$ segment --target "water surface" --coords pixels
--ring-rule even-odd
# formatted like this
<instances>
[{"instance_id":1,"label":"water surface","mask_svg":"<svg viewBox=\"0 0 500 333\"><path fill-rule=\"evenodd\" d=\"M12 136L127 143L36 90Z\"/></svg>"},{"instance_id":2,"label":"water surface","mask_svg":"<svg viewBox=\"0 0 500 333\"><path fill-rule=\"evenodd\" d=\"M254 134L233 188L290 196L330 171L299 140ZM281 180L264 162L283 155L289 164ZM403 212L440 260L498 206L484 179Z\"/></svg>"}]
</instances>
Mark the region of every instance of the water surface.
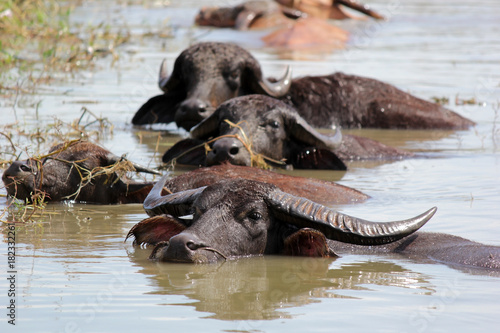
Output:
<instances>
[{"instance_id":1,"label":"water surface","mask_svg":"<svg viewBox=\"0 0 500 333\"><path fill-rule=\"evenodd\" d=\"M158 66L164 57L171 67L175 58L188 44L202 40L235 41L249 48L261 62L266 75L280 75L287 64L292 64L295 76L341 71L376 78L393 84L424 99L447 97L450 101L449 107L476 122L475 128L467 131L396 131L362 130L352 132L420 153L420 158L387 163L373 162L352 162L347 172L296 171L292 174L338 181L373 196L367 203L335 207L351 215L382 221L410 217L437 205L437 215L424 227L425 231L450 233L488 244L500 245L500 108L500 4L496 1L434 1L416 0L389 3L377 0L369 3L388 17L387 22L353 21L340 23L353 34L348 49L331 54L293 54L292 61L277 50L264 49L259 39L262 32L243 33L225 30L200 29L191 25L198 6L228 1L173 1L168 7L158 3L146 5L103 1L84 2L71 17L75 23L110 23L117 29L125 27L137 36L153 31L149 37L136 38L118 49L121 58L115 64L108 58L97 60L95 69L60 78L30 94L7 97L0 101L1 125L17 122L28 131L53 122L55 117L69 123L80 117L83 105L97 115L107 117L114 127L101 135L100 143L118 155L126 153L129 158L144 165L158 166L163 150L187 133L170 125L157 132L132 128L130 121L137 108L148 98L159 93L156 83ZM500 307L500 281L498 275L396 256L345 256L335 259L310 259L273 256L241 259L218 265L203 266L157 263L148 261L149 249L136 248L123 240L129 229L146 216L141 205L109 206L74 204L51 204L40 222L18 226L16 230L16 327L7 324L5 318L9 287L5 275L1 274L0 287L2 313L1 330L31 332L108 332L153 331L254 332L297 331L324 332L447 332L494 331L498 330ZM7 231L4 224L0 245L0 271L7 271ZM19 141L32 153L47 143L43 140ZM8 205L5 197L0 197L0 209ZM164 37L157 34L158 29L169 29ZM473 99L478 103L462 105L461 101ZM9 144L0 136L1 147Z\"/></svg>"}]
</instances>

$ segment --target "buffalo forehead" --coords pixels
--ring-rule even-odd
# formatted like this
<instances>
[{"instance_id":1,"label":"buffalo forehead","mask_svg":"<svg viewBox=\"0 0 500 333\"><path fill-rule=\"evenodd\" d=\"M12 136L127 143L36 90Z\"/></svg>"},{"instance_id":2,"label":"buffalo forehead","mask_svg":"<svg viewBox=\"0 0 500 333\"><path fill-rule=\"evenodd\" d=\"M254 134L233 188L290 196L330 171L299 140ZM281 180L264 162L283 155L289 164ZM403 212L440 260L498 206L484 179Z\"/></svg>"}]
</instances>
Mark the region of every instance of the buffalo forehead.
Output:
<instances>
[{"instance_id":1,"label":"buffalo forehead","mask_svg":"<svg viewBox=\"0 0 500 333\"><path fill-rule=\"evenodd\" d=\"M192 74L192 72L204 73L206 75L210 73L213 75L222 73L227 68L236 67L240 61L245 59L251 55L243 49L233 44L217 43L201 43L187 50L186 51L183 56L185 74Z\"/></svg>"},{"instance_id":2,"label":"buffalo forehead","mask_svg":"<svg viewBox=\"0 0 500 333\"><path fill-rule=\"evenodd\" d=\"M204 211L212 207L217 206L222 204L234 207L254 201L262 201L265 196L272 190L276 188L274 185L245 179L227 179L212 185L208 186L193 204L200 210Z\"/></svg>"},{"instance_id":3,"label":"buffalo forehead","mask_svg":"<svg viewBox=\"0 0 500 333\"><path fill-rule=\"evenodd\" d=\"M226 119L237 121L257 117L265 116L271 112L279 113L283 110L291 108L284 103L274 98L263 95L247 95L232 99L222 104L218 109L218 115L221 120Z\"/></svg>"}]
</instances>

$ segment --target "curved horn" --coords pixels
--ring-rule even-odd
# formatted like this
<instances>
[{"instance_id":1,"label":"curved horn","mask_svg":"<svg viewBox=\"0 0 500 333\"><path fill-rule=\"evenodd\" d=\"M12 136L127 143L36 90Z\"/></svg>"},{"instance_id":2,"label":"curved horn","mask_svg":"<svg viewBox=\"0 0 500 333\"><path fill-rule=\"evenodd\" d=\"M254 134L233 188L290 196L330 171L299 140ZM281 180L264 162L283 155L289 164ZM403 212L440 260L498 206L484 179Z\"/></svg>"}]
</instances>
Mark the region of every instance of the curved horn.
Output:
<instances>
[{"instance_id":1,"label":"curved horn","mask_svg":"<svg viewBox=\"0 0 500 333\"><path fill-rule=\"evenodd\" d=\"M342 135L339 128L335 127L336 133L332 136L324 135L320 133L306 122L304 119L294 112L290 112L289 110L283 110L282 114L285 121L285 126L290 130L288 131L297 140L305 143L313 147L335 150L342 144Z\"/></svg>"},{"instance_id":2,"label":"curved horn","mask_svg":"<svg viewBox=\"0 0 500 333\"><path fill-rule=\"evenodd\" d=\"M213 114L206 118L197 125L191 129L190 133L193 138L202 139L206 139L210 137L215 136L218 132L219 126L219 122L218 113L214 112Z\"/></svg>"},{"instance_id":3,"label":"curved horn","mask_svg":"<svg viewBox=\"0 0 500 333\"><path fill-rule=\"evenodd\" d=\"M165 88L167 85L169 77L168 75L168 71L166 59L163 59L163 60L160 66L159 77L158 83L159 87L162 91L166 92L166 90Z\"/></svg>"},{"instance_id":4,"label":"curved horn","mask_svg":"<svg viewBox=\"0 0 500 333\"><path fill-rule=\"evenodd\" d=\"M113 154L109 154L108 157L108 165L110 165L123 161L127 161L131 163L134 168L136 172L148 173L151 174L160 175L160 173L159 172L145 167L133 162L129 161L123 156L118 156Z\"/></svg>"},{"instance_id":5,"label":"curved horn","mask_svg":"<svg viewBox=\"0 0 500 333\"><path fill-rule=\"evenodd\" d=\"M307 227L313 228L322 232L327 238L343 242L364 245L378 245L393 242L406 236L414 232L424 225L436 212L437 208L435 207L420 215L406 220L390 222L372 222L361 219L340 213L332 209L303 198L292 195L276 189L268 194L267 202L277 217L285 222L296 226L300 228Z\"/></svg>"},{"instance_id":6,"label":"curved horn","mask_svg":"<svg viewBox=\"0 0 500 333\"><path fill-rule=\"evenodd\" d=\"M337 0L336 3L339 4L343 5L347 7L360 12L366 15L376 19L384 19L384 16L372 10L366 5L353 0Z\"/></svg>"},{"instance_id":7,"label":"curved horn","mask_svg":"<svg viewBox=\"0 0 500 333\"><path fill-rule=\"evenodd\" d=\"M278 98L282 97L287 94L291 86L292 82L292 71L290 67L291 66L287 66L284 76L279 80L275 82L269 82L266 78L262 77L258 80L258 84L263 91L268 95L272 97Z\"/></svg>"},{"instance_id":8,"label":"curved horn","mask_svg":"<svg viewBox=\"0 0 500 333\"><path fill-rule=\"evenodd\" d=\"M174 68L171 75L168 75L167 61L165 58L162 62L160 66L158 83L159 87L163 92L167 92L173 90L180 82L180 69L182 65L182 57L180 56L175 60Z\"/></svg>"},{"instance_id":9,"label":"curved horn","mask_svg":"<svg viewBox=\"0 0 500 333\"><path fill-rule=\"evenodd\" d=\"M144 201L143 206L147 214L150 216L165 214L169 214L175 216L183 216L191 213L191 205L206 187L202 187L195 189L178 192L164 196L161 195L164 186L168 178L168 174L165 174L154 186Z\"/></svg>"}]
</instances>

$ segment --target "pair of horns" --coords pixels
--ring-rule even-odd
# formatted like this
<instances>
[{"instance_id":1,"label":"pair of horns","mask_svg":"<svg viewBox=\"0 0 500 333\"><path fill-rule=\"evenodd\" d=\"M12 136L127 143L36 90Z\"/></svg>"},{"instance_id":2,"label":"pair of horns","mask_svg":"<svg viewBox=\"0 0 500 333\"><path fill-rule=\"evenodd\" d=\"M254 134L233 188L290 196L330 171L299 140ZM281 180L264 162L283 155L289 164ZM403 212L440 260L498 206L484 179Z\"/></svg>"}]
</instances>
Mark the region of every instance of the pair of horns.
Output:
<instances>
[{"instance_id":1,"label":"pair of horns","mask_svg":"<svg viewBox=\"0 0 500 333\"><path fill-rule=\"evenodd\" d=\"M272 97L278 98L282 97L287 94L291 86L292 82L292 71L290 67L291 66L287 66L285 73L281 79L275 82L271 82L265 78L262 77L258 79L258 86L262 89L264 93ZM175 87L179 82L178 78L176 78L174 74L170 75L169 74L167 66L166 59L164 59L160 67L158 84L160 89L165 92L167 92Z\"/></svg>"},{"instance_id":2,"label":"pair of horns","mask_svg":"<svg viewBox=\"0 0 500 333\"><path fill-rule=\"evenodd\" d=\"M300 228L313 228L323 233L327 238L343 242L364 245L378 245L393 242L406 236L416 231L426 223L435 213L437 208L433 207L421 215L405 220L390 222L372 222L340 213L330 208L301 197L295 196L277 189L270 191L265 199L269 207L277 219ZM155 185L144 202L144 210L151 216L162 214L169 214L175 216L183 216L191 213L191 206L206 188L205 187L179 192L164 196L160 195L167 178L165 174Z\"/></svg>"}]
</instances>

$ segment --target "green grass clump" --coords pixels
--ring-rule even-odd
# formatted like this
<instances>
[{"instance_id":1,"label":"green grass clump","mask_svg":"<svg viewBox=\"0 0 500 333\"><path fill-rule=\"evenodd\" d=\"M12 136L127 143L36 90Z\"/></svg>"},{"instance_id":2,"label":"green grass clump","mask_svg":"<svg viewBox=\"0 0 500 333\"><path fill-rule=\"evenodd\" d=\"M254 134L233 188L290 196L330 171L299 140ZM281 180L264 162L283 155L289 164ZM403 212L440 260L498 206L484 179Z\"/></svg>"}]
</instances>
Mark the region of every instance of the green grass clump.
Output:
<instances>
[{"instance_id":1,"label":"green grass clump","mask_svg":"<svg viewBox=\"0 0 500 333\"><path fill-rule=\"evenodd\" d=\"M94 58L103 56L112 55L114 61L119 57L114 48L130 40L130 34L128 30L113 31L108 25L102 24L97 26L75 27L70 27L70 15L77 4L77 0L62 2L54 0L0 0L0 90L11 91L16 90L12 82L17 80L16 75L26 77L25 73L37 74L28 76L34 84L46 82L51 80L55 72L72 72L79 69L88 69L93 63Z\"/></svg>"}]
</instances>

